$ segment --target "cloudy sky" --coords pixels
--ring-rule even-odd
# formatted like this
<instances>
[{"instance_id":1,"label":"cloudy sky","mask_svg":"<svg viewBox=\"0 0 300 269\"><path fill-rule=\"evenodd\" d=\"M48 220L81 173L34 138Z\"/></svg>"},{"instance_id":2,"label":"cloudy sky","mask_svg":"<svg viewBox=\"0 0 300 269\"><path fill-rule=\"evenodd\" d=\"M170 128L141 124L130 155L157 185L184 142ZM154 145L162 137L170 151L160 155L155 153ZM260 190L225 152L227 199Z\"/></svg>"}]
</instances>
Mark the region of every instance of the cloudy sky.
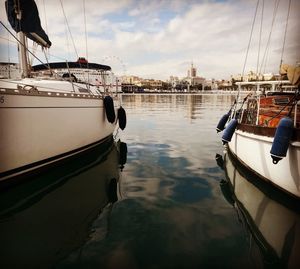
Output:
<instances>
[{"instance_id":1,"label":"cloudy sky","mask_svg":"<svg viewBox=\"0 0 300 269\"><path fill-rule=\"evenodd\" d=\"M197 70L197 75L207 78L226 79L232 74L242 73L253 20L258 0L125 0L36 0L39 10L42 25L53 44L49 51L50 61L77 60L77 55L87 57L89 61L111 65L117 75L135 75L147 78L167 79L171 75L185 77L192 61ZM256 71L257 66L265 72L278 72L283 44L289 0L259 0L257 14L245 72ZM300 61L300 0L291 0L290 13L283 58L284 62L292 64ZM0 61L7 61L9 52L11 61L17 61L14 42L8 50L7 33L0 25L1 38L0 43L1 54ZM1 8L0 18L3 23L8 24L4 9ZM273 16L277 1L279 3L274 22ZM71 36L64 18L64 12L71 30ZM36 53L40 58L45 59L38 49ZM261 40L259 43L261 26L262 25ZM264 53L267 59L262 63ZM87 32L87 43L85 36L85 28ZM71 39L72 34L76 50ZM2 7L5 0L0 0ZM263 17L262 8L264 2ZM268 40L270 36L269 47Z\"/></svg>"}]
</instances>

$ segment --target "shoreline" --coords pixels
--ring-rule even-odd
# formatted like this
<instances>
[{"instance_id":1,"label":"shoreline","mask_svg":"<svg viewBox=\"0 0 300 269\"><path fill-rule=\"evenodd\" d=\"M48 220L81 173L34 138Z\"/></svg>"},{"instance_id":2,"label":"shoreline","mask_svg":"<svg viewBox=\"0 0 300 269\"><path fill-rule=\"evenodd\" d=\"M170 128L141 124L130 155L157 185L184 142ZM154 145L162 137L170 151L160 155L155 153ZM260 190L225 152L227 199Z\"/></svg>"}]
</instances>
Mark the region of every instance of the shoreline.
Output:
<instances>
[{"instance_id":1,"label":"shoreline","mask_svg":"<svg viewBox=\"0 0 300 269\"><path fill-rule=\"evenodd\" d=\"M122 93L122 95L233 95L238 93L238 91L220 91L216 92L138 92L126 93ZM239 93L246 94L250 92L252 91L243 91Z\"/></svg>"}]
</instances>

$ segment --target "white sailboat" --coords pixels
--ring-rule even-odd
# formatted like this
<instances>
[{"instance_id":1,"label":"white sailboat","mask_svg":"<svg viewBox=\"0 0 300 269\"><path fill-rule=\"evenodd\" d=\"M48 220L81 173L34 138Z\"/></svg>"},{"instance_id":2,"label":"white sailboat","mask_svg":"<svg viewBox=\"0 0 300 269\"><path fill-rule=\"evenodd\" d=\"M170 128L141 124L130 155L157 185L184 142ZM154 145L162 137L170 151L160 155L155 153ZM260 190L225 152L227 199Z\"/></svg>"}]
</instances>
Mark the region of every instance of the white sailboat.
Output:
<instances>
[{"instance_id":1,"label":"white sailboat","mask_svg":"<svg viewBox=\"0 0 300 269\"><path fill-rule=\"evenodd\" d=\"M32 172L51 164L94 147L111 138L118 121L123 123L122 130L126 124L126 116L124 110L120 105L120 96L117 87L114 92L89 83L83 83L50 75L54 73L49 69L50 77L31 77L30 68L28 64L27 37L33 40L45 48L50 47L51 43L41 26L37 8L34 1L19 1L7 0L6 6L9 22L18 35L20 57L19 57L22 74L22 79L0 79L0 86L0 183L25 176ZM98 65L97 70L103 75L98 78L102 81L102 86L106 85L105 81L110 74L110 67ZM119 114L119 118L115 115Z\"/></svg>"},{"instance_id":2,"label":"white sailboat","mask_svg":"<svg viewBox=\"0 0 300 269\"><path fill-rule=\"evenodd\" d=\"M223 140L227 146L228 150L242 163L259 175L265 180L270 182L285 191L296 197L300 198L300 118L299 93L270 92L266 95L262 95L259 90L259 93L249 98L242 107L239 116L236 110L232 113L232 119L231 123L237 122L235 130L230 139L226 136L231 134L230 129L232 125L228 125L227 129L223 135Z\"/></svg>"},{"instance_id":3,"label":"white sailboat","mask_svg":"<svg viewBox=\"0 0 300 269\"><path fill-rule=\"evenodd\" d=\"M238 90L235 103L227 114L222 117L217 127L217 131L221 131L225 128L222 138L223 143L230 152L245 166L257 174L264 180L269 182L284 191L295 197L300 198L300 66L296 64L295 66L281 64L281 80L268 81L264 80L257 80L237 82ZM242 88L246 85L254 90L246 96L241 96Z\"/></svg>"}]
</instances>

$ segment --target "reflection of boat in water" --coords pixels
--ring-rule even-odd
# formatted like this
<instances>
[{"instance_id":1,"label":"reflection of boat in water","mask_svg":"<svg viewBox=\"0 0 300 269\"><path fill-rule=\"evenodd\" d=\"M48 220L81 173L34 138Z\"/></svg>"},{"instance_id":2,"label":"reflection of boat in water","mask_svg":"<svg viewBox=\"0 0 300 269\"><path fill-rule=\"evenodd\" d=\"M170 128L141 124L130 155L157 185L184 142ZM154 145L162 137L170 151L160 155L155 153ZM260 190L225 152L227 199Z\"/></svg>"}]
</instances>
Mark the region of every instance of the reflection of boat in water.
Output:
<instances>
[{"instance_id":1,"label":"reflection of boat in water","mask_svg":"<svg viewBox=\"0 0 300 269\"><path fill-rule=\"evenodd\" d=\"M245 168L237 165L231 155L227 153L224 159L224 169L226 174L227 180L222 180L220 186L226 200L235 207L245 227L250 231L249 235L254 238L261 251L264 259L265 265L276 265L282 268L299 268L300 264L300 260L299 256L300 250L300 205L292 199L279 191L273 188L252 174Z\"/></svg>"},{"instance_id":2,"label":"reflection of boat in water","mask_svg":"<svg viewBox=\"0 0 300 269\"><path fill-rule=\"evenodd\" d=\"M1 255L0 268L41 268L50 267L84 242L89 234L90 225L104 208L108 207L112 210L112 204L118 200L118 187L120 175L120 166L123 167L126 153L126 144L121 142L116 143L112 140L107 144L95 148L89 152L83 154L75 159L65 162L63 166L58 166L45 174L25 183L20 184L0 194L0 231L1 245L0 249ZM120 149L125 150L121 154Z\"/></svg>"}]
</instances>

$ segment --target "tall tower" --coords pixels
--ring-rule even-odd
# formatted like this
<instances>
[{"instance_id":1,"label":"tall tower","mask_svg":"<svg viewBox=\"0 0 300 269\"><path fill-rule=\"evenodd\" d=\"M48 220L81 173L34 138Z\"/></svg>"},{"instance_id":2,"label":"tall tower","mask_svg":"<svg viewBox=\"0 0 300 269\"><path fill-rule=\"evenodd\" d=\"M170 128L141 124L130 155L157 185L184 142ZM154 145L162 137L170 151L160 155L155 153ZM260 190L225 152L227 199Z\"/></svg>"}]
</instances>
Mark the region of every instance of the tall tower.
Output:
<instances>
[{"instance_id":1,"label":"tall tower","mask_svg":"<svg viewBox=\"0 0 300 269\"><path fill-rule=\"evenodd\" d=\"M191 64L190 73L191 78L192 77L196 77L196 71L197 71L195 67L193 67L193 61Z\"/></svg>"}]
</instances>

